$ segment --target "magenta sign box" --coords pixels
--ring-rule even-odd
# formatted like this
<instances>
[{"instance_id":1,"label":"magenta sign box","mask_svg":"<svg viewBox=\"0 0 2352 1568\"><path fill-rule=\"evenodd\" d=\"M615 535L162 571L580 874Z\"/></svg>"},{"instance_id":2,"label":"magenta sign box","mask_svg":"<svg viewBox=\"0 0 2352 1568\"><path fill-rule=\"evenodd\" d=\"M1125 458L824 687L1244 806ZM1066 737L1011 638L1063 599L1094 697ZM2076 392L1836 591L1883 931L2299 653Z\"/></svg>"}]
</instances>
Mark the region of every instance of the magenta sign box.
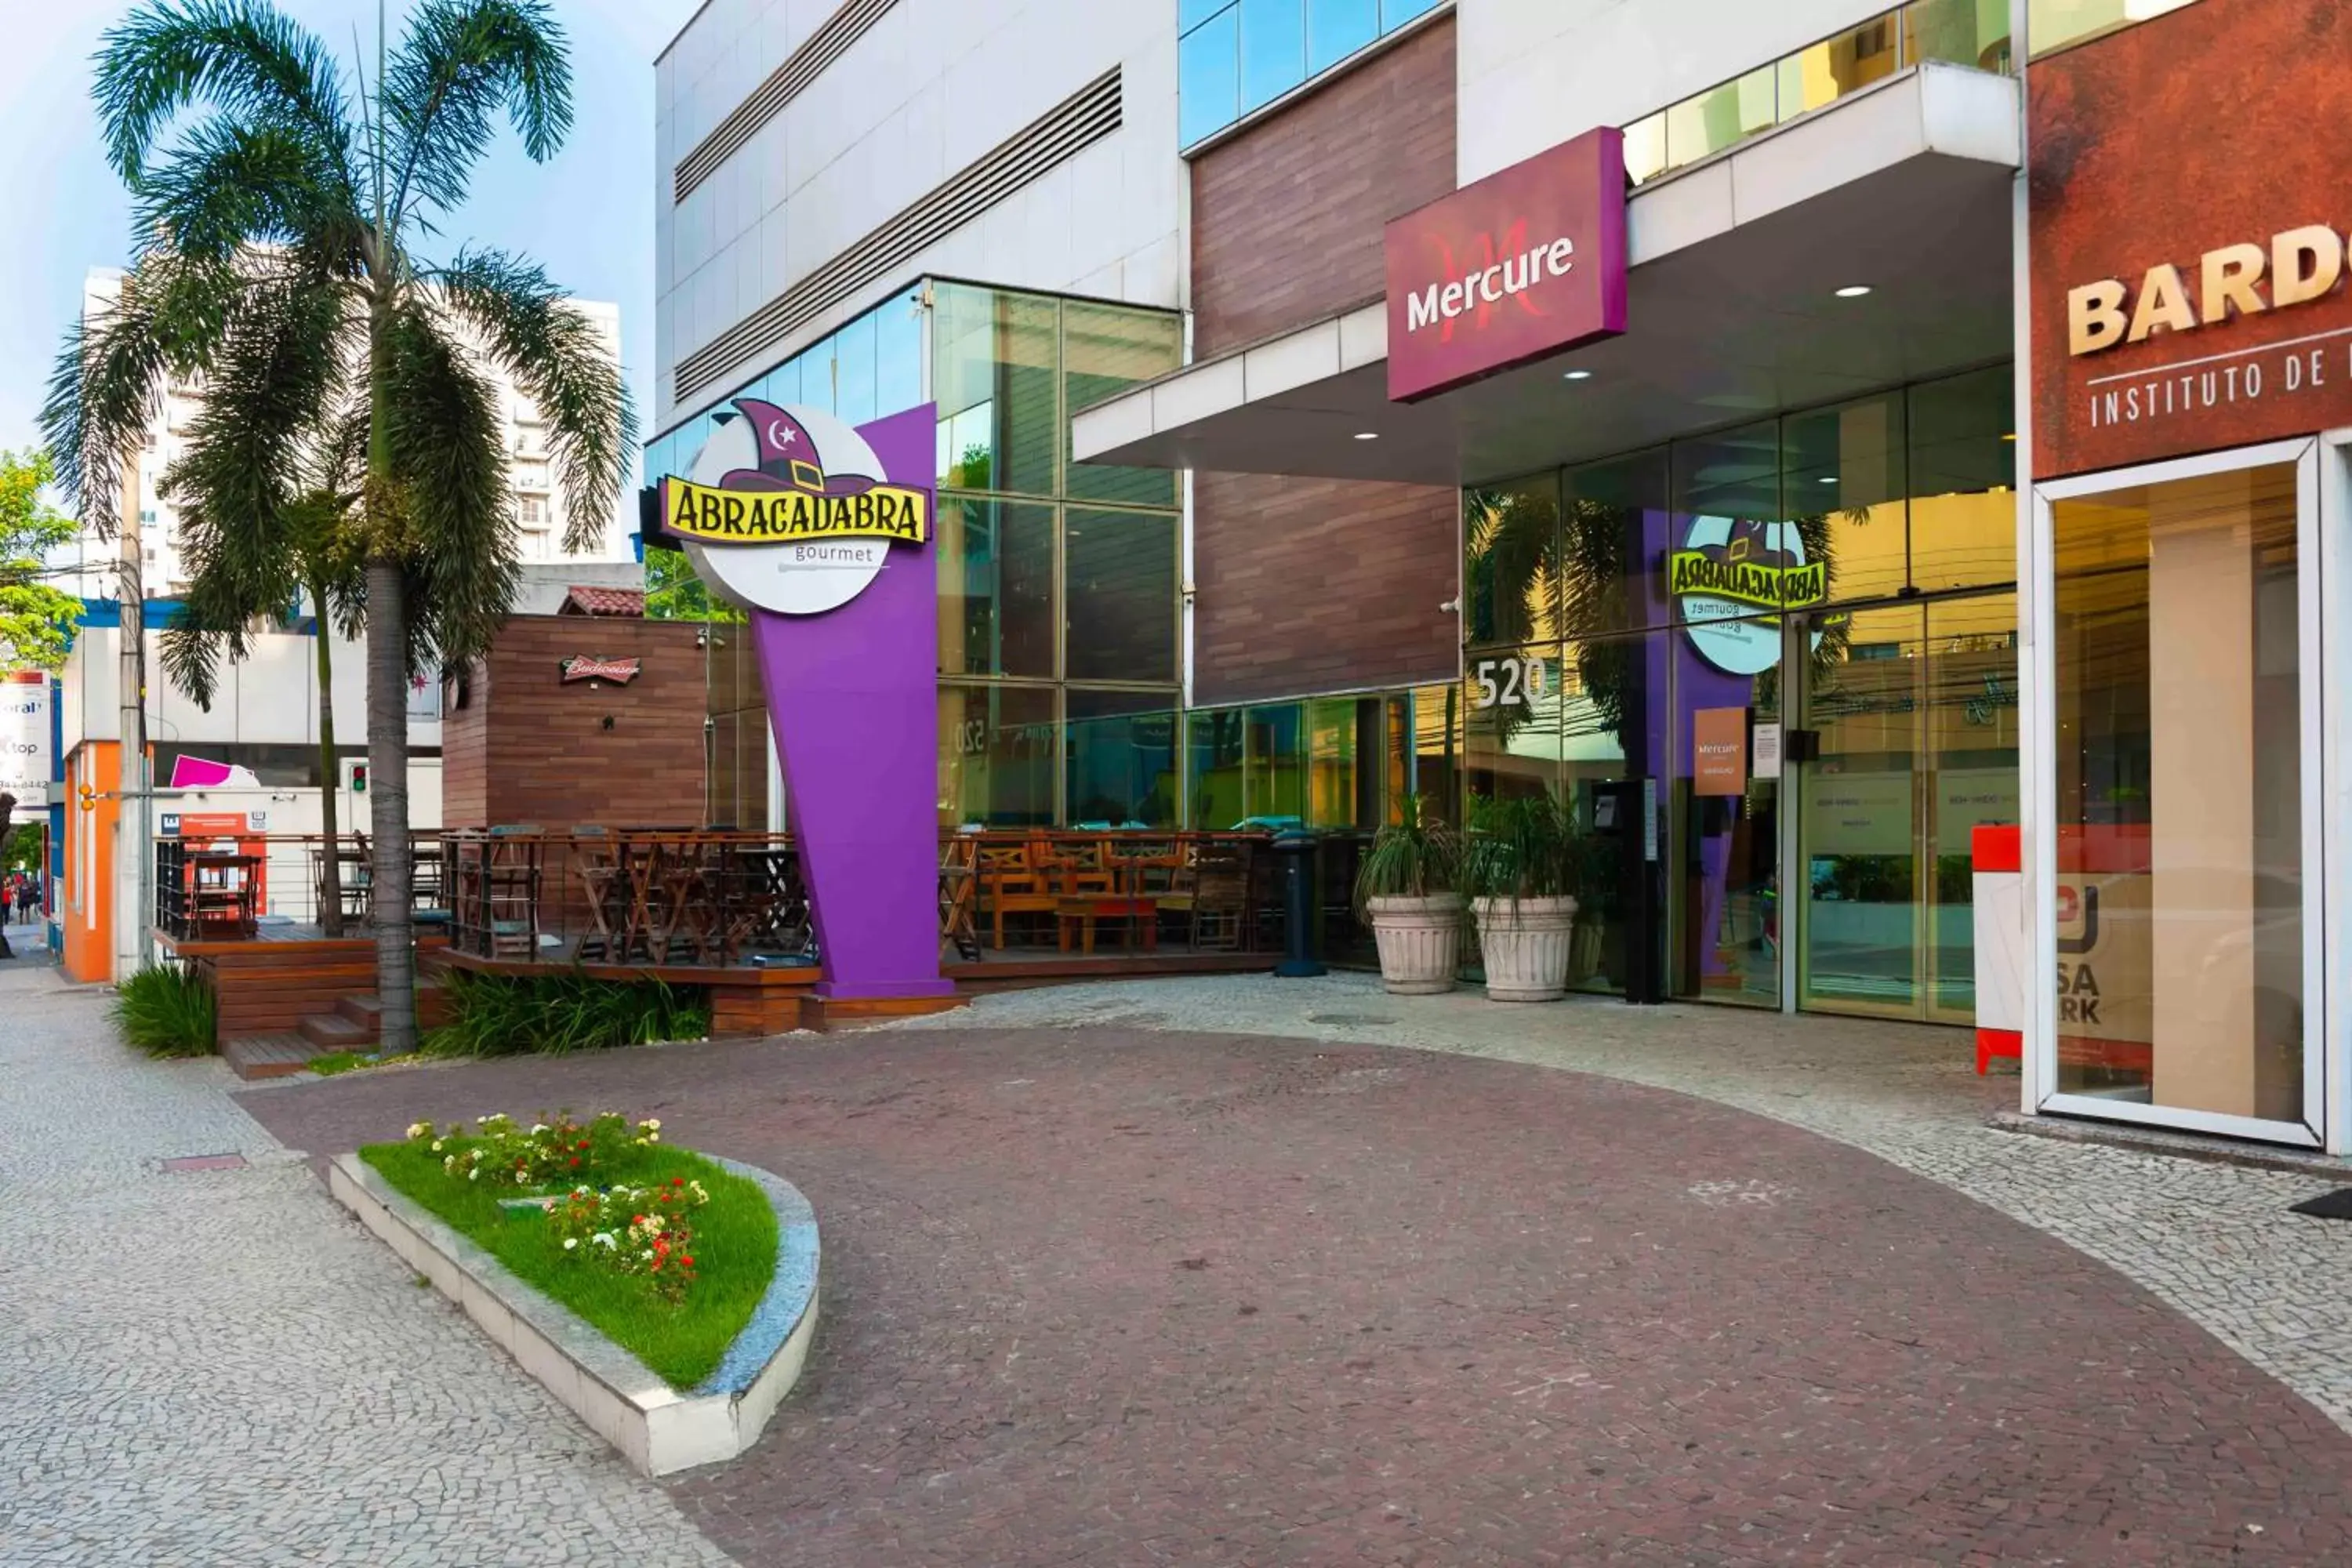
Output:
<instances>
[{"instance_id":1,"label":"magenta sign box","mask_svg":"<svg viewBox=\"0 0 2352 1568\"><path fill-rule=\"evenodd\" d=\"M1389 223L1385 234L1390 398L1400 403L1417 400L1587 342L1621 334L1626 329L1626 223L1622 137L1618 129L1602 126Z\"/></svg>"},{"instance_id":2,"label":"magenta sign box","mask_svg":"<svg viewBox=\"0 0 2352 1568\"><path fill-rule=\"evenodd\" d=\"M733 417L713 433L690 476L662 480L662 534L688 552L707 583L747 611L786 782L789 822L799 848L822 967L818 994L844 999L948 995L954 987L940 975L937 802L937 588L931 541L936 411L929 405L853 428L824 411L740 398Z\"/></svg>"}]
</instances>

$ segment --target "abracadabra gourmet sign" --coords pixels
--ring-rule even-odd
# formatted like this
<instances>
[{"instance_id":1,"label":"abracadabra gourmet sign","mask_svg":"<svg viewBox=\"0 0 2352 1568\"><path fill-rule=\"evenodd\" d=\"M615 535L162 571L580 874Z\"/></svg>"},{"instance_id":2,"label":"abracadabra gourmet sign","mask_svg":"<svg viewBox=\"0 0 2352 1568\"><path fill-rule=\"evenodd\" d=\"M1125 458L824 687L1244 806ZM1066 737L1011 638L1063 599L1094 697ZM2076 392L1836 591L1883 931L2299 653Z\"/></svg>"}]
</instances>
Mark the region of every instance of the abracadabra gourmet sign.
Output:
<instances>
[{"instance_id":1,"label":"abracadabra gourmet sign","mask_svg":"<svg viewBox=\"0 0 2352 1568\"><path fill-rule=\"evenodd\" d=\"M2303 0L2229 0L2189 7L2036 62L2029 69L2035 475L2047 479L2303 434L2352 422L2352 289L2347 289L2347 226L2352 226L2352 14Z\"/></svg>"},{"instance_id":2,"label":"abracadabra gourmet sign","mask_svg":"<svg viewBox=\"0 0 2352 1568\"><path fill-rule=\"evenodd\" d=\"M1626 326L1625 178L1622 132L1603 126L1496 174L1388 224L1384 235L1390 398L1400 403L1425 397L1600 338L1622 334Z\"/></svg>"}]
</instances>

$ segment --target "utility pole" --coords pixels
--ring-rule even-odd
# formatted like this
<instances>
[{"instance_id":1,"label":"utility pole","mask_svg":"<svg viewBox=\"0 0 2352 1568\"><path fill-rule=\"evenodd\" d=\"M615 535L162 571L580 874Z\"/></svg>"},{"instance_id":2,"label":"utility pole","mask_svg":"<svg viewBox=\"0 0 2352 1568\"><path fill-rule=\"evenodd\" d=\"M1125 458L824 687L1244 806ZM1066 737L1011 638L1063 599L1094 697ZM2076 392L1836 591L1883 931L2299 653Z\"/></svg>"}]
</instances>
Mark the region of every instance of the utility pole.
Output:
<instances>
[{"instance_id":1,"label":"utility pole","mask_svg":"<svg viewBox=\"0 0 2352 1568\"><path fill-rule=\"evenodd\" d=\"M144 706L146 683L143 615L143 541L140 506L140 452L133 447L124 461L119 535L118 586L120 616L118 659L120 763L115 852L114 977L119 984L147 962L152 905L152 794L149 773Z\"/></svg>"}]
</instances>

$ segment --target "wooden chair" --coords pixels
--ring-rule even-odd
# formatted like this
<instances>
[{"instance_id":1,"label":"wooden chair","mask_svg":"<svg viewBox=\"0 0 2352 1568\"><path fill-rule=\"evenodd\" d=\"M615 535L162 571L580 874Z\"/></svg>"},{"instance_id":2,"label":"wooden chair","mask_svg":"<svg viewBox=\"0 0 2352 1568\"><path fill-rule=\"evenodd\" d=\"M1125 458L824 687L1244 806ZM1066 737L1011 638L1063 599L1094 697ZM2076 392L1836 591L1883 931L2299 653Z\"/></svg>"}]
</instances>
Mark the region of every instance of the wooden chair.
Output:
<instances>
[{"instance_id":1,"label":"wooden chair","mask_svg":"<svg viewBox=\"0 0 2352 1568\"><path fill-rule=\"evenodd\" d=\"M975 926L979 842L969 835L959 834L949 837L942 845L940 897L942 937L964 962L979 962L982 956Z\"/></svg>"},{"instance_id":2,"label":"wooden chair","mask_svg":"<svg viewBox=\"0 0 2352 1568\"><path fill-rule=\"evenodd\" d=\"M511 825L489 828L482 882L488 957L537 961L541 879L541 829L535 825Z\"/></svg>"},{"instance_id":3,"label":"wooden chair","mask_svg":"<svg viewBox=\"0 0 2352 1568\"><path fill-rule=\"evenodd\" d=\"M574 955L581 960L597 958L611 961L616 958L616 944L626 920L626 890L618 853L611 844L608 830L597 826L578 826L572 829L574 861L573 871L584 897L584 911L592 928L581 937Z\"/></svg>"},{"instance_id":4,"label":"wooden chair","mask_svg":"<svg viewBox=\"0 0 2352 1568\"><path fill-rule=\"evenodd\" d=\"M1000 952L1005 947L1005 916L1009 913L1053 913L1058 900L1047 871L1036 863L1036 841L1013 843L982 843L977 846L980 900L992 923L992 946Z\"/></svg>"},{"instance_id":5,"label":"wooden chair","mask_svg":"<svg viewBox=\"0 0 2352 1568\"><path fill-rule=\"evenodd\" d=\"M1198 845L1192 869L1192 882L1190 897L1190 941L1195 951L1247 951L1252 947L1251 891L1251 858L1246 844L1212 841Z\"/></svg>"}]
</instances>

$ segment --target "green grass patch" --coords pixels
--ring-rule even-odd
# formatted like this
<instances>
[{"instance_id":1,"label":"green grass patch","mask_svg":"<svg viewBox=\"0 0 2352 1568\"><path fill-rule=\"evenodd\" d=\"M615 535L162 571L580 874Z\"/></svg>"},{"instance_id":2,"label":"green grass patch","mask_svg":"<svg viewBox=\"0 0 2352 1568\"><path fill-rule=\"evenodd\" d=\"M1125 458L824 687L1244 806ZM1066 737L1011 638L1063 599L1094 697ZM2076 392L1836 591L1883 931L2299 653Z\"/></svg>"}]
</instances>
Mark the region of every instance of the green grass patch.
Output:
<instances>
[{"instance_id":1,"label":"green grass patch","mask_svg":"<svg viewBox=\"0 0 2352 1568\"><path fill-rule=\"evenodd\" d=\"M447 1010L445 1023L425 1036L424 1053L436 1056L488 1057L524 1054L555 1054L707 1037L711 1016L706 990L698 987L676 987L658 981L630 983L599 981L573 972L520 977L482 974L452 968L441 977Z\"/></svg>"},{"instance_id":2,"label":"green grass patch","mask_svg":"<svg viewBox=\"0 0 2352 1568\"><path fill-rule=\"evenodd\" d=\"M515 1189L451 1179L427 1144L419 1142L369 1144L360 1156L395 1187L486 1249L510 1271L593 1325L677 1389L689 1389L711 1373L761 1300L773 1276L779 1240L774 1213L759 1185L688 1151L667 1148L632 1152L600 1173L599 1184L654 1185L677 1176L703 1183L712 1200L693 1213L697 1277L685 1302L662 1300L646 1279L607 1271L576 1253L565 1254L543 1216L510 1214L499 1206L498 1197L517 1195Z\"/></svg>"},{"instance_id":3,"label":"green grass patch","mask_svg":"<svg viewBox=\"0 0 2352 1568\"><path fill-rule=\"evenodd\" d=\"M215 1047L215 1002L210 987L192 971L173 965L150 964L140 969L120 985L112 1009L112 1016L129 1045L154 1058L189 1058L212 1055Z\"/></svg>"},{"instance_id":4,"label":"green grass patch","mask_svg":"<svg viewBox=\"0 0 2352 1568\"><path fill-rule=\"evenodd\" d=\"M331 1053L311 1058L307 1065L308 1070L321 1077L330 1077L357 1070L412 1063L417 1058L413 1055L398 1055L378 1058L368 1052L344 1051Z\"/></svg>"}]
</instances>

